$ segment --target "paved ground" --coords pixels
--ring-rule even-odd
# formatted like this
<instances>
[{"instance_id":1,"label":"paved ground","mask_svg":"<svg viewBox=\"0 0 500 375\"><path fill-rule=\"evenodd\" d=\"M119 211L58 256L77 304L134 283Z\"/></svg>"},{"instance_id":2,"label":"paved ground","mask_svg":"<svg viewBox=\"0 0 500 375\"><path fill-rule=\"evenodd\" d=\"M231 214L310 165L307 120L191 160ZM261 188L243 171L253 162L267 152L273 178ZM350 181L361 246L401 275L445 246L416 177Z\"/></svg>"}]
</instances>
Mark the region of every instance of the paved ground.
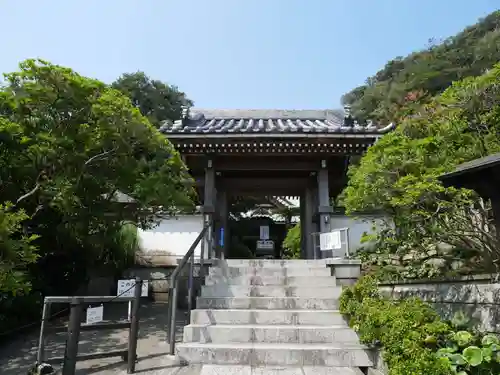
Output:
<instances>
[{"instance_id":1,"label":"paved ground","mask_svg":"<svg viewBox=\"0 0 500 375\"><path fill-rule=\"evenodd\" d=\"M175 360L167 355L169 347L165 340L166 335L165 330L167 322L167 305L161 304L149 304L141 306L141 319L138 346L138 353L139 361L136 367L136 373L143 375L198 375L200 371L200 366L183 367L178 365ZM38 342L38 332L35 332L0 348L0 375L25 375L28 369L35 362ZM80 338L79 353L84 354L126 348L128 340L128 329L107 331L82 332ZM96 375L119 375L126 374L126 364L119 358L109 358L105 359L83 361L77 363L77 375L89 374ZM63 356L66 336L65 332L48 336L46 343L46 357ZM125 318L127 313L127 304L118 303L104 306L105 319L112 319ZM187 316L186 312L177 312L177 341L181 341L182 327L186 324Z\"/></svg>"}]
</instances>

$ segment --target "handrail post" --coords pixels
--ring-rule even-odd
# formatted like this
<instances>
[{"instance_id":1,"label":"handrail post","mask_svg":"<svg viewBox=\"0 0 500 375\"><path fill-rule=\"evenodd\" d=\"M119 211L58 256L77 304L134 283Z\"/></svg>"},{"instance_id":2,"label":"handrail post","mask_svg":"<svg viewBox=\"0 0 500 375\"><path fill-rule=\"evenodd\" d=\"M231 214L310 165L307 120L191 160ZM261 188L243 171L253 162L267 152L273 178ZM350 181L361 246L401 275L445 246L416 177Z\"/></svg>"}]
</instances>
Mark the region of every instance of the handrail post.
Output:
<instances>
[{"instance_id":1,"label":"handrail post","mask_svg":"<svg viewBox=\"0 0 500 375\"><path fill-rule=\"evenodd\" d=\"M139 317L140 301L142 289L142 282L141 278L137 277L135 279L134 295L134 299L131 314L130 320L129 339L128 345L127 366L127 374L131 374L135 372L135 366L137 358L137 345L139 326Z\"/></svg>"},{"instance_id":2,"label":"handrail post","mask_svg":"<svg viewBox=\"0 0 500 375\"><path fill-rule=\"evenodd\" d=\"M50 312L50 303L46 301L45 302L45 298L44 301L42 313L42 317L40 329L39 340L37 355L37 363L40 364L44 362L45 356L45 328L49 318Z\"/></svg>"},{"instance_id":3,"label":"handrail post","mask_svg":"<svg viewBox=\"0 0 500 375\"><path fill-rule=\"evenodd\" d=\"M171 310L170 319L169 343L170 345L170 355L174 355L175 353L175 342L176 324L176 320L177 298L178 281L176 280L175 280L174 283L172 290Z\"/></svg>"},{"instance_id":4,"label":"handrail post","mask_svg":"<svg viewBox=\"0 0 500 375\"><path fill-rule=\"evenodd\" d=\"M171 280L169 280L168 290L167 305L167 325L166 329L167 337L167 341L170 345L170 325L172 310L172 295L173 289L171 284Z\"/></svg>"},{"instance_id":5,"label":"handrail post","mask_svg":"<svg viewBox=\"0 0 500 375\"><path fill-rule=\"evenodd\" d=\"M73 375L75 374L78 351L78 347L80 330L81 320L83 309L83 305L79 297L75 297L71 302L69 322L68 325L68 332L66 346L62 371L62 375Z\"/></svg>"},{"instance_id":6,"label":"handrail post","mask_svg":"<svg viewBox=\"0 0 500 375\"><path fill-rule=\"evenodd\" d=\"M204 262L205 254L205 236L204 236L200 244L200 270L199 275L201 282L204 282L205 274Z\"/></svg>"},{"instance_id":7,"label":"handrail post","mask_svg":"<svg viewBox=\"0 0 500 375\"><path fill-rule=\"evenodd\" d=\"M188 280L188 316L190 320L192 305L194 283L193 280L194 279L193 275L194 269L194 252L193 252L190 259L189 271Z\"/></svg>"},{"instance_id":8,"label":"handrail post","mask_svg":"<svg viewBox=\"0 0 500 375\"><path fill-rule=\"evenodd\" d=\"M181 260L178 265L173 272L170 278L169 292L169 308L167 326L167 335L170 346L170 352L173 356L175 352L176 316L177 303L178 285L178 278L181 272L188 261L192 257L196 248L207 232L208 226L204 226L202 230L193 243L189 249Z\"/></svg>"}]
</instances>

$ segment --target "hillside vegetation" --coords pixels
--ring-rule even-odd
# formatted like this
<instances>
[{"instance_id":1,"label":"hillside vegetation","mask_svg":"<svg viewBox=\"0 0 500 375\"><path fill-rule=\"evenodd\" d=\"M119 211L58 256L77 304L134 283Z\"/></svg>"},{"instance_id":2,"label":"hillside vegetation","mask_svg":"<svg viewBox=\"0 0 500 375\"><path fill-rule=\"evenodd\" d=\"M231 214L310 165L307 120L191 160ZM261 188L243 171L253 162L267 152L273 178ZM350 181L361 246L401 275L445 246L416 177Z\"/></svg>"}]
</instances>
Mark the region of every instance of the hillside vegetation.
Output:
<instances>
[{"instance_id":1,"label":"hillside vegetation","mask_svg":"<svg viewBox=\"0 0 500 375\"><path fill-rule=\"evenodd\" d=\"M381 209L394 220L395 228L387 228L380 235L368 237L376 241L376 246L362 253L366 263L384 271L385 277L426 277L446 274L493 271L498 273L500 262L500 247L491 220L491 206L470 191L444 187L437 178L442 174L453 169L460 163L500 151L500 65L494 65L500 58L500 12L495 12L480 22L440 45L391 62L381 71L369 79L370 84L352 92L345 97L353 100L353 92L362 93L352 102L358 115L398 121L398 127L370 148L359 164L350 168L348 185L343 194L344 202L348 212ZM407 95L419 92L413 101Z\"/></svg>"}]
</instances>

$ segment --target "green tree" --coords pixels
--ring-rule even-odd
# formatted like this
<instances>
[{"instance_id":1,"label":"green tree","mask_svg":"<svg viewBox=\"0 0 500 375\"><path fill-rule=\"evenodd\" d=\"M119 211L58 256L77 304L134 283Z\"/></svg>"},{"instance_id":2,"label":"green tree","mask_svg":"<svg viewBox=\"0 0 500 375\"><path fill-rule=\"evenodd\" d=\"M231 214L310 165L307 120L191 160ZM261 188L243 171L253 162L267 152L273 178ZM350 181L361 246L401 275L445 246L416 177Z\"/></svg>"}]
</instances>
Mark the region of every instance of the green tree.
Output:
<instances>
[{"instance_id":1,"label":"green tree","mask_svg":"<svg viewBox=\"0 0 500 375\"><path fill-rule=\"evenodd\" d=\"M395 131L385 136L368 150L358 166L352 166L349 170L349 182L344 194L344 201L348 212L382 209L394 219L395 229L388 229L379 236L379 247L393 253L415 250L425 251L428 244L444 243L469 252L481 258L481 266L486 269L497 268L500 257L496 236L489 226L489 207L470 191L444 187L437 178L442 174L453 169L460 163L500 151L500 105L500 65L478 78L469 78L455 84L441 95L434 98L430 104L420 107L420 115L405 119Z\"/></svg>"},{"instance_id":2,"label":"green tree","mask_svg":"<svg viewBox=\"0 0 500 375\"><path fill-rule=\"evenodd\" d=\"M180 91L177 87L169 85L158 80L153 80L141 71L134 73L125 73L112 84L112 87L117 89L126 95L145 117L146 116L155 127L159 128L163 121L174 121L181 118L182 110L182 106L194 104L186 96L186 94Z\"/></svg>"},{"instance_id":3,"label":"green tree","mask_svg":"<svg viewBox=\"0 0 500 375\"><path fill-rule=\"evenodd\" d=\"M1 301L9 301L9 296L22 290L27 291L31 282L34 289L46 293L69 294L85 280L88 268L101 268L111 261L110 254L117 241L116 237L124 223L130 222L145 228L163 216L175 213L177 208L192 205L192 192L185 187L190 177L179 155L169 141L131 104L130 100L118 91L98 81L81 76L69 69L38 60L28 60L20 64L20 70L6 75L4 84L0 90L0 259ZM125 194L133 199L128 202L116 201L119 194Z\"/></svg>"}]
</instances>

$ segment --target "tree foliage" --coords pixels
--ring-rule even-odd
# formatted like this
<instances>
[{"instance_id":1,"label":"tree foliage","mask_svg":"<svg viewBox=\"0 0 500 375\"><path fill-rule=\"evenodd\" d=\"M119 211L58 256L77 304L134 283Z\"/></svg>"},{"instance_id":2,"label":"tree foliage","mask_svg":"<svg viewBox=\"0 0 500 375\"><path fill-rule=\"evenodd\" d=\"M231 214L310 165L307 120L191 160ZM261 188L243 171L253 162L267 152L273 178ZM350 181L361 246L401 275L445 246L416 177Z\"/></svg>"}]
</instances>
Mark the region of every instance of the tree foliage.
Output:
<instances>
[{"instance_id":1,"label":"tree foliage","mask_svg":"<svg viewBox=\"0 0 500 375\"><path fill-rule=\"evenodd\" d=\"M301 255L301 231L300 222L287 231L285 239L282 244L284 252L284 257L288 259L300 259Z\"/></svg>"},{"instance_id":2,"label":"tree foliage","mask_svg":"<svg viewBox=\"0 0 500 375\"><path fill-rule=\"evenodd\" d=\"M154 80L150 78L143 72L138 72L134 73L128 73L124 74L111 85L129 97L134 106L136 106L144 116L146 116L155 127L160 128L162 121L174 121L181 118L182 110L182 106L194 104L186 96L186 94L180 91L176 86L172 86L158 80Z\"/></svg>"},{"instance_id":3,"label":"tree foliage","mask_svg":"<svg viewBox=\"0 0 500 375\"><path fill-rule=\"evenodd\" d=\"M345 191L345 204L348 212L368 210L376 208L382 209L394 219L395 229L389 228L380 234L378 252L381 248L392 253L425 248L429 244L444 243L467 252L468 257L480 256L481 267L497 269L500 259L497 240L491 224L488 204L483 202L471 191L445 187L438 181L438 176L452 169L460 163L500 151L500 64L481 76L467 79L455 83L441 95L434 98L427 104L420 107L417 115L405 119L395 131L385 136L369 149L359 165L350 168L348 186Z\"/></svg>"},{"instance_id":4,"label":"tree foliage","mask_svg":"<svg viewBox=\"0 0 500 375\"><path fill-rule=\"evenodd\" d=\"M384 122L398 121L404 117L418 112L420 105L427 103L435 95L442 92L454 82L472 76L479 76L500 60L500 11L495 11L474 25L467 28L457 35L449 38L438 44L432 42L428 48L411 54L405 57L397 57L386 64L384 68L371 77L367 79L365 84L356 88L344 95L342 99L343 103L352 105L352 114L361 120L374 119Z\"/></svg>"},{"instance_id":5,"label":"tree foliage","mask_svg":"<svg viewBox=\"0 0 500 375\"><path fill-rule=\"evenodd\" d=\"M162 216L171 214L177 206L191 205L191 195L184 185L189 176L178 154L170 142L153 127L125 95L101 82L81 76L70 69L39 60L28 60L20 64L20 70L6 75L4 84L0 90L0 192L0 309L12 308L12 304L4 305L12 295L31 290L45 294L68 294L83 283L89 270L112 268L120 238L123 223L129 222L146 227ZM133 198L128 202L116 201L120 193Z\"/></svg>"}]
</instances>

